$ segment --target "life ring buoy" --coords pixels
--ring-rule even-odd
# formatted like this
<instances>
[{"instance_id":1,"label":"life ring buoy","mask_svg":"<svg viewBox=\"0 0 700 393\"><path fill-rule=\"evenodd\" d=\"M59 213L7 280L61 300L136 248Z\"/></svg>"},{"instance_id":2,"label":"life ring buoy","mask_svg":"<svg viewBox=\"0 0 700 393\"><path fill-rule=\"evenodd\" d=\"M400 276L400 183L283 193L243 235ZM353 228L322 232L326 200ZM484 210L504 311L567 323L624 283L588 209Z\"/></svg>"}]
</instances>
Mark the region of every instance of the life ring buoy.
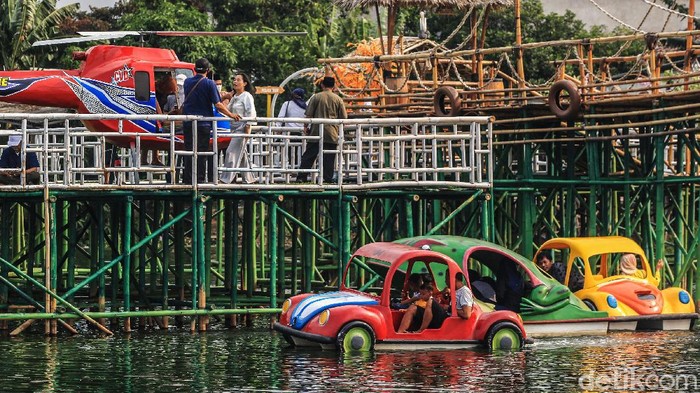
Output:
<instances>
[{"instance_id":1,"label":"life ring buoy","mask_svg":"<svg viewBox=\"0 0 700 393\"><path fill-rule=\"evenodd\" d=\"M551 111L560 119L569 121L576 119L579 114L581 107L581 97L576 84L568 80L561 80L554 83L549 89L548 104ZM562 105L561 100L562 92L566 92L569 97L569 102L568 106Z\"/></svg>"},{"instance_id":2,"label":"life ring buoy","mask_svg":"<svg viewBox=\"0 0 700 393\"><path fill-rule=\"evenodd\" d=\"M462 102L456 89L449 86L444 86L437 89L434 95L433 104L434 102L434 111L436 115L441 117L450 116L459 116L461 113L461 108ZM445 98L449 99L450 107L449 111L445 110Z\"/></svg>"}]
</instances>

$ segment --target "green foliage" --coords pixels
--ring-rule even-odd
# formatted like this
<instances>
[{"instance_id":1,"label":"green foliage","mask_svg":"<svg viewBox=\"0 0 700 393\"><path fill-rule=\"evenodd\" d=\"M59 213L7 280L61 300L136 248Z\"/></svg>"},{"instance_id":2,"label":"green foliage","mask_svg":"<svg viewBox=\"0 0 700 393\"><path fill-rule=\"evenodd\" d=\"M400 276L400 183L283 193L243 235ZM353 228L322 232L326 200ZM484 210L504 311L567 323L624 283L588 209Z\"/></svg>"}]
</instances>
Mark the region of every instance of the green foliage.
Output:
<instances>
[{"instance_id":1,"label":"green foliage","mask_svg":"<svg viewBox=\"0 0 700 393\"><path fill-rule=\"evenodd\" d=\"M217 30L228 31L306 31L307 37L247 37L235 38L235 45L239 56L235 68L249 73L257 85L276 85L293 72L308 67L318 66L317 59L323 57L342 56L348 52L347 44L367 38L374 30L374 26L360 16L360 10L349 12L342 11L332 5L330 0L225 0L221 1L209 1L213 15L217 22Z\"/></svg>"},{"instance_id":2,"label":"green foliage","mask_svg":"<svg viewBox=\"0 0 700 393\"><path fill-rule=\"evenodd\" d=\"M49 48L39 49L32 49L32 43L39 40L49 39L57 33L59 25L67 18L74 14L78 8L77 3L56 9L56 0L0 0L0 8L2 12L0 16L0 52L2 62L1 66L9 70L34 66L43 66L44 60L51 60Z\"/></svg>"},{"instance_id":3,"label":"green foliage","mask_svg":"<svg viewBox=\"0 0 700 393\"><path fill-rule=\"evenodd\" d=\"M157 30L184 31L213 31L213 25L207 14L192 7L187 1L141 0L132 0L122 6L122 16L118 20L118 30L140 30L153 31ZM150 36L146 44L150 46L173 49L183 61L193 62L199 57L207 57L213 66L215 73L225 76L230 75L230 65L235 63L237 50L229 39L217 37L164 37Z\"/></svg>"}]
</instances>

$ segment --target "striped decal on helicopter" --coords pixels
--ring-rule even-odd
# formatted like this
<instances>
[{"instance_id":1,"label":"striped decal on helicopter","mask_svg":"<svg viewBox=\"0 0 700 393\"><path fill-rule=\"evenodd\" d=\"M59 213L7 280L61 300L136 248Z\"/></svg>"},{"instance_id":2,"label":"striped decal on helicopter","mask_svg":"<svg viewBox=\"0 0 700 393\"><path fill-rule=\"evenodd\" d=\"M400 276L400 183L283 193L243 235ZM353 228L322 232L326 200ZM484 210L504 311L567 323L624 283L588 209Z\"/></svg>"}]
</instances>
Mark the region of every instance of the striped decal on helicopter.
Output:
<instances>
[{"instance_id":1,"label":"striped decal on helicopter","mask_svg":"<svg viewBox=\"0 0 700 393\"><path fill-rule=\"evenodd\" d=\"M92 79L82 78L75 78L71 80L66 79L66 82L83 104L89 113L110 114L123 114L127 115L136 114L144 115L155 114L155 94L152 93L147 103L143 104L136 101L134 89L111 84ZM147 132L153 133L157 131L156 122L145 120L132 120L130 122Z\"/></svg>"},{"instance_id":2,"label":"striped decal on helicopter","mask_svg":"<svg viewBox=\"0 0 700 393\"><path fill-rule=\"evenodd\" d=\"M47 79L45 78L47 77L33 78L18 79L12 78L8 78L5 77L1 78L3 83L0 83L0 97L8 97L15 94L20 93L29 88L33 84L41 80Z\"/></svg>"}]
</instances>

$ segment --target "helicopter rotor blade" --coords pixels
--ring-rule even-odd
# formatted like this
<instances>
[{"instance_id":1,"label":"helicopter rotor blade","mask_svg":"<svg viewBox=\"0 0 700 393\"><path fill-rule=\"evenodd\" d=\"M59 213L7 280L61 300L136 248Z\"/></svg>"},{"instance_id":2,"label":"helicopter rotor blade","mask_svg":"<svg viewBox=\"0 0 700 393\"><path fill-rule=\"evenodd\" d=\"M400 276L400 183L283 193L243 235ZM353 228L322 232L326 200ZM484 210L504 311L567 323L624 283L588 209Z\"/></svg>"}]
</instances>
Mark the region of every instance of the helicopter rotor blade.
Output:
<instances>
[{"instance_id":1,"label":"helicopter rotor blade","mask_svg":"<svg viewBox=\"0 0 700 393\"><path fill-rule=\"evenodd\" d=\"M222 37L255 36L304 36L308 34L305 32L280 32L276 31L262 32L226 32L216 31L210 32L188 31L154 31L149 33L160 36L182 37L189 36L209 36Z\"/></svg>"},{"instance_id":2,"label":"helicopter rotor blade","mask_svg":"<svg viewBox=\"0 0 700 393\"><path fill-rule=\"evenodd\" d=\"M306 36L307 32L280 32L276 31L260 32L222 32L216 31L212 32L200 31L78 31L79 36L66 38L35 41L32 46L58 45L99 40L106 40L119 39L128 36L141 36L154 35L168 37L205 36L224 37L239 37L250 36L254 37L261 36Z\"/></svg>"},{"instance_id":3,"label":"helicopter rotor blade","mask_svg":"<svg viewBox=\"0 0 700 393\"><path fill-rule=\"evenodd\" d=\"M308 34L305 32L284 32L272 31L260 32L246 31L242 32L216 31L113 31L109 32L89 31L83 31L77 33L83 36L95 36L105 34L115 34L134 35L151 35L171 37L202 36L215 36L219 37L236 36L302 36Z\"/></svg>"},{"instance_id":4,"label":"helicopter rotor blade","mask_svg":"<svg viewBox=\"0 0 700 393\"><path fill-rule=\"evenodd\" d=\"M88 37L95 36L106 35L104 34L113 35L120 35L121 37L130 36L136 36L143 35L143 32L139 31L78 31L77 34Z\"/></svg>"},{"instance_id":5,"label":"helicopter rotor blade","mask_svg":"<svg viewBox=\"0 0 700 393\"><path fill-rule=\"evenodd\" d=\"M57 45L91 41L119 39L131 34L123 34L126 32L101 32L101 34L92 34L76 37L63 38L59 39L53 39L36 41L31 45L34 47L50 45Z\"/></svg>"}]
</instances>

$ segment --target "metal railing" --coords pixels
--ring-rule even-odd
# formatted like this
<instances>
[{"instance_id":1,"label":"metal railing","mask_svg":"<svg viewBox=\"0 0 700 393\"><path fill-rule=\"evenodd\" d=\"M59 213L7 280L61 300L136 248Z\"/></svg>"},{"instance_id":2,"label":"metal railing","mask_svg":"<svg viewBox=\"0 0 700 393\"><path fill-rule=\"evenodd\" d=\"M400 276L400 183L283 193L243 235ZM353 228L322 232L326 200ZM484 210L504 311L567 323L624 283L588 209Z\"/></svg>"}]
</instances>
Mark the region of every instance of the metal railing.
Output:
<instances>
[{"instance_id":1,"label":"metal railing","mask_svg":"<svg viewBox=\"0 0 700 393\"><path fill-rule=\"evenodd\" d=\"M251 134L231 133L222 118L155 115L146 116L120 115L34 114L0 114L0 124L11 121L21 126L0 131L0 148L7 148L7 136L20 134L24 142L20 153L25 167L27 153L36 153L40 163L41 183L28 185L24 176L17 185L0 185L0 190L65 189L102 189L125 188L170 189L263 188L277 189L324 188L364 189L421 187L488 188L492 183L492 118L486 117L395 118L327 120L323 119L291 119L267 118L243 119L251 123ZM197 133L197 123L206 120L215 120L212 132L212 152L185 151L182 142L182 124L184 120L193 121L193 133ZM212 183L182 184L183 157L193 157L192 172L197 173L195 156L208 155L213 160ZM319 158L325 153L336 155L333 182L323 180L323 159L317 159L313 169L299 170L302 153L310 141L319 143ZM245 138L244 149L250 164L234 168L225 166L225 147L232 138ZM164 125L161 133L134 133L122 131L136 121L159 122ZM338 143L333 150L324 150L323 128L332 124L338 127ZM304 135L302 128L280 127L281 121L319 125L321 136ZM90 121L112 121L117 132L90 131L81 122ZM163 165L144 164L142 160L153 143L159 143L157 155ZM248 172L256 180L249 184L237 180L229 184L219 180L219 176L230 171L239 180ZM293 182L303 172L311 182L302 184ZM0 169L6 173L20 173L23 169ZM109 144L116 139L121 142L119 147Z\"/></svg>"}]
</instances>

